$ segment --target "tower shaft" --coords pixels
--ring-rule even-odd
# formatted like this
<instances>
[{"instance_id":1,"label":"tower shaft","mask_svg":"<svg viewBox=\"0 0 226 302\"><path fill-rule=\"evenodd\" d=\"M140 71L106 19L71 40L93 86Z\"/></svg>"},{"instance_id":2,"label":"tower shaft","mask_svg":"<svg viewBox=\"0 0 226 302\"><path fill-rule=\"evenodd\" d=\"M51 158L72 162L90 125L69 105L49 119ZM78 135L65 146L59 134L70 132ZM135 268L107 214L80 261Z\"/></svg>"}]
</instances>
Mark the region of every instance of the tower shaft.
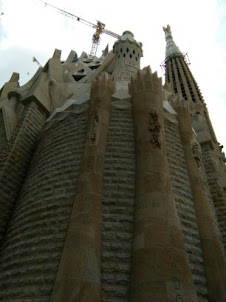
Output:
<instances>
[{"instance_id":1,"label":"tower shaft","mask_svg":"<svg viewBox=\"0 0 226 302\"><path fill-rule=\"evenodd\" d=\"M166 57L165 61L166 71L166 82L171 84L172 91L180 98L182 97L180 108L177 112L177 119L179 123L180 132L186 160L186 165L188 170L193 199L197 220L203 254L205 269L207 280L210 301L223 301L225 297L224 285L226 281L225 270L224 250L221 245L226 244L225 238L226 222L226 201L223 193L225 189L226 185L223 180L225 176L225 165L222 165L222 154L214 132L202 94L185 60L184 56L180 51L173 40L171 30L169 25L164 29L166 37ZM190 119L190 114L192 118L192 125L186 127L186 120ZM212 224L211 232L207 233L207 229L210 224L210 220ZM206 190L207 186L208 181L210 193ZM180 114L184 110L188 116ZM188 106L189 110L181 109ZM216 258L213 251L217 254ZM194 159L195 159L197 166L195 164Z\"/></svg>"},{"instance_id":2,"label":"tower shaft","mask_svg":"<svg viewBox=\"0 0 226 302\"><path fill-rule=\"evenodd\" d=\"M183 56L181 55L173 55L166 59L166 80L167 82L172 84L174 93L179 93L183 96L185 100L190 100L196 103L199 102L203 102L203 98L200 90L197 83L194 78Z\"/></svg>"}]
</instances>

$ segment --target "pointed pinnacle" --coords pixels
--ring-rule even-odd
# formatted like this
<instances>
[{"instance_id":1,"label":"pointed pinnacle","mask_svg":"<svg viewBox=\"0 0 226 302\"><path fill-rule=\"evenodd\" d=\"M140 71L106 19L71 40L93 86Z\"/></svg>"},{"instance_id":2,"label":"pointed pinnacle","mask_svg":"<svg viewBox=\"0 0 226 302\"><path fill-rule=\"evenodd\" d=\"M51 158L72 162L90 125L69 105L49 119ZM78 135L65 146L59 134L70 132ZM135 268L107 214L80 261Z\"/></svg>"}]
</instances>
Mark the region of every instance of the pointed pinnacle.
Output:
<instances>
[{"instance_id":1,"label":"pointed pinnacle","mask_svg":"<svg viewBox=\"0 0 226 302\"><path fill-rule=\"evenodd\" d=\"M153 79L156 83L158 78L157 72L156 70L153 74Z\"/></svg>"},{"instance_id":2,"label":"pointed pinnacle","mask_svg":"<svg viewBox=\"0 0 226 302\"><path fill-rule=\"evenodd\" d=\"M142 69L142 70L146 72L146 74L150 74L149 75L151 74L151 70L150 65L147 66Z\"/></svg>"}]
</instances>

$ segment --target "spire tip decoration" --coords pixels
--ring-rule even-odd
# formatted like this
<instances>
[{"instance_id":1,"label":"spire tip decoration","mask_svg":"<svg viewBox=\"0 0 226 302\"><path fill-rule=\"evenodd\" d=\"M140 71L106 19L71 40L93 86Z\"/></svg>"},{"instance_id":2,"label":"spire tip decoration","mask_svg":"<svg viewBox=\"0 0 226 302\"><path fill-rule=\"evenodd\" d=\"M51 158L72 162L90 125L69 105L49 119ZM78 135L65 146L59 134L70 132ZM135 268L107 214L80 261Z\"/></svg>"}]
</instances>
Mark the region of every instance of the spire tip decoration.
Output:
<instances>
[{"instance_id":1,"label":"spire tip decoration","mask_svg":"<svg viewBox=\"0 0 226 302\"><path fill-rule=\"evenodd\" d=\"M166 59L170 56L174 54L181 55L182 55L181 51L180 50L175 43L172 36L171 28L168 24L167 27L163 27L163 31L165 32L166 46Z\"/></svg>"},{"instance_id":2,"label":"spire tip decoration","mask_svg":"<svg viewBox=\"0 0 226 302\"><path fill-rule=\"evenodd\" d=\"M172 36L171 28L168 24L167 27L164 27L163 25L163 31L165 32L166 40L169 36L173 37Z\"/></svg>"}]
</instances>

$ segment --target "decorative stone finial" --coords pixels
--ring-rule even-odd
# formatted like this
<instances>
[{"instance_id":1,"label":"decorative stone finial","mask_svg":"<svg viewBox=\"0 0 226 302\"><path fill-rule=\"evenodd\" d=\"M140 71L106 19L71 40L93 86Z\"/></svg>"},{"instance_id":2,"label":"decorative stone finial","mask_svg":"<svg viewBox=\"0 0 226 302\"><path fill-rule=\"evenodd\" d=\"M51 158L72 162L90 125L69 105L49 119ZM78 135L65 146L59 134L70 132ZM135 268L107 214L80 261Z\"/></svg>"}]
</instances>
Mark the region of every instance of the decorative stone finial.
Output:
<instances>
[{"instance_id":1,"label":"decorative stone finial","mask_svg":"<svg viewBox=\"0 0 226 302\"><path fill-rule=\"evenodd\" d=\"M170 56L175 54L180 55L182 55L182 53L178 47L173 40L171 29L171 28L168 24L167 27L163 27L164 33L165 31L166 47L166 59Z\"/></svg>"},{"instance_id":2,"label":"decorative stone finial","mask_svg":"<svg viewBox=\"0 0 226 302\"><path fill-rule=\"evenodd\" d=\"M152 73L150 66L147 66L137 72L136 76L132 77L131 79L131 83L129 83L129 91L131 95L138 94L142 91L147 91L154 92L157 94L162 95L163 92L162 87L162 79L158 77L157 72Z\"/></svg>"},{"instance_id":3,"label":"decorative stone finial","mask_svg":"<svg viewBox=\"0 0 226 302\"><path fill-rule=\"evenodd\" d=\"M124 41L128 40L129 42L134 43L141 47L142 45L142 43L138 42L134 39L134 35L131 31L127 30L125 31L124 31L122 35L116 43L114 44L118 43L119 40Z\"/></svg>"},{"instance_id":4,"label":"decorative stone finial","mask_svg":"<svg viewBox=\"0 0 226 302\"><path fill-rule=\"evenodd\" d=\"M13 72L11 77L9 81L10 82L18 82L19 80L19 74L15 72Z\"/></svg>"},{"instance_id":5,"label":"decorative stone finial","mask_svg":"<svg viewBox=\"0 0 226 302\"><path fill-rule=\"evenodd\" d=\"M167 27L163 27L163 29L165 33L166 39L170 36L172 38L171 28L168 24Z\"/></svg>"}]
</instances>

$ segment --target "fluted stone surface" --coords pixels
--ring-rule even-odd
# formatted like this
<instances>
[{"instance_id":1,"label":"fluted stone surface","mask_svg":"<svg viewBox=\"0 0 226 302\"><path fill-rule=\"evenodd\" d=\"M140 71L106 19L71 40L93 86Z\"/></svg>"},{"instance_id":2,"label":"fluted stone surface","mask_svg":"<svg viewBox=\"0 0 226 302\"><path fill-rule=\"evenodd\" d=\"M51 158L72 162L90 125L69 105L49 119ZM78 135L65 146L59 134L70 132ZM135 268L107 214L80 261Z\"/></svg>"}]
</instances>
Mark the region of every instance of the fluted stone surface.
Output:
<instances>
[{"instance_id":1,"label":"fluted stone surface","mask_svg":"<svg viewBox=\"0 0 226 302\"><path fill-rule=\"evenodd\" d=\"M37 140L41 130L44 125L47 115L45 111L41 110L38 104L33 101L26 105L14 130L8 142L4 147L0 155L0 246L5 234L7 224L11 217L12 212L15 206L15 203L24 180Z\"/></svg>"},{"instance_id":2,"label":"fluted stone surface","mask_svg":"<svg viewBox=\"0 0 226 302\"><path fill-rule=\"evenodd\" d=\"M1 110L0 111L0 154L2 149L3 149L7 142L6 136L6 132L3 118L3 114Z\"/></svg>"},{"instance_id":3,"label":"fluted stone surface","mask_svg":"<svg viewBox=\"0 0 226 302\"><path fill-rule=\"evenodd\" d=\"M221 239L219 235L218 224L216 223L215 214L209 199L209 190L207 186L206 180L203 176L202 158L200 148L195 140L192 127L190 112L187 105L183 99L176 98L173 103L174 108L177 110L178 125L185 156L187 169L189 177L193 198L200 238L208 286L209 298L212 301L223 301L226 297L226 287L225 289L226 280L225 259Z\"/></svg>"},{"instance_id":4,"label":"fluted stone surface","mask_svg":"<svg viewBox=\"0 0 226 302\"><path fill-rule=\"evenodd\" d=\"M166 142L170 172L171 181L174 193L178 213L184 237L185 244L189 259L189 263L197 293L200 301L208 301L208 293L202 252L194 207L193 204L193 198L186 166L183 149L179 134L178 125L167 120L165 120L165 126Z\"/></svg>"},{"instance_id":5,"label":"fluted stone surface","mask_svg":"<svg viewBox=\"0 0 226 302\"><path fill-rule=\"evenodd\" d=\"M50 296L56 275L60 258L62 252L63 244L72 206L75 196L82 155L84 148L87 113L78 115L71 112L63 119L58 119L60 115L57 115L51 122L51 127L47 124L41 135L38 145L32 160L31 165L7 231L7 235L1 250L0 265L1 269L0 280L0 300L13 302L24 301L49 301Z\"/></svg>"},{"instance_id":6,"label":"fluted stone surface","mask_svg":"<svg viewBox=\"0 0 226 302\"><path fill-rule=\"evenodd\" d=\"M68 228L54 287L50 300L54 302L71 301L91 302L100 301L101 293L101 221L104 157L109 121L111 96L115 87L113 82L109 76L104 73L93 80L91 87L90 102L86 140L77 190L71 213L69 220Z\"/></svg>"},{"instance_id":7,"label":"fluted stone surface","mask_svg":"<svg viewBox=\"0 0 226 302\"><path fill-rule=\"evenodd\" d=\"M197 301L197 295L195 291L182 232L179 220L170 177L166 151L163 110L163 98L161 81L158 77L156 73L152 73L149 67L139 71L136 78L132 78L130 90L133 101L134 123L136 128L135 137L137 154L136 155L136 198L135 223L131 285L131 290L130 301L161 301L168 300Z\"/></svg>"},{"instance_id":8,"label":"fluted stone surface","mask_svg":"<svg viewBox=\"0 0 226 302\"><path fill-rule=\"evenodd\" d=\"M79 58L73 50L65 61L61 61L59 50L55 50L53 57L39 70L28 83L20 87L18 74L13 74L9 82L4 85L0 92L1 107L0 112L0 301L7 302L210 302L224 302L226 297L225 256L223 246L226 242L226 223L225 156L216 138L203 98L196 82L188 67L183 55L173 41L170 27L163 28L166 34L167 48L165 65L167 82L163 87L161 79L147 67L140 71L140 59L143 55L141 43L137 42L130 31L125 31L108 54L108 47L99 58L83 53Z\"/></svg>"},{"instance_id":9,"label":"fluted stone surface","mask_svg":"<svg viewBox=\"0 0 226 302\"><path fill-rule=\"evenodd\" d=\"M216 172L216 162L213 158L213 153L208 144L202 146L203 161L204 163L205 170L207 177L213 201L215 207L216 215L218 219L220 232L221 232L222 244L224 245L225 255L226 253L226 202L225 193L220 182L219 181Z\"/></svg>"},{"instance_id":10,"label":"fluted stone surface","mask_svg":"<svg viewBox=\"0 0 226 302\"><path fill-rule=\"evenodd\" d=\"M101 254L102 302L108 302L112 301L123 302L128 301L128 294L131 270L131 254L134 223L135 184L135 153L134 130L133 120L131 108L127 109L112 109L105 155L104 178L102 221L102 249Z\"/></svg>"}]
</instances>

